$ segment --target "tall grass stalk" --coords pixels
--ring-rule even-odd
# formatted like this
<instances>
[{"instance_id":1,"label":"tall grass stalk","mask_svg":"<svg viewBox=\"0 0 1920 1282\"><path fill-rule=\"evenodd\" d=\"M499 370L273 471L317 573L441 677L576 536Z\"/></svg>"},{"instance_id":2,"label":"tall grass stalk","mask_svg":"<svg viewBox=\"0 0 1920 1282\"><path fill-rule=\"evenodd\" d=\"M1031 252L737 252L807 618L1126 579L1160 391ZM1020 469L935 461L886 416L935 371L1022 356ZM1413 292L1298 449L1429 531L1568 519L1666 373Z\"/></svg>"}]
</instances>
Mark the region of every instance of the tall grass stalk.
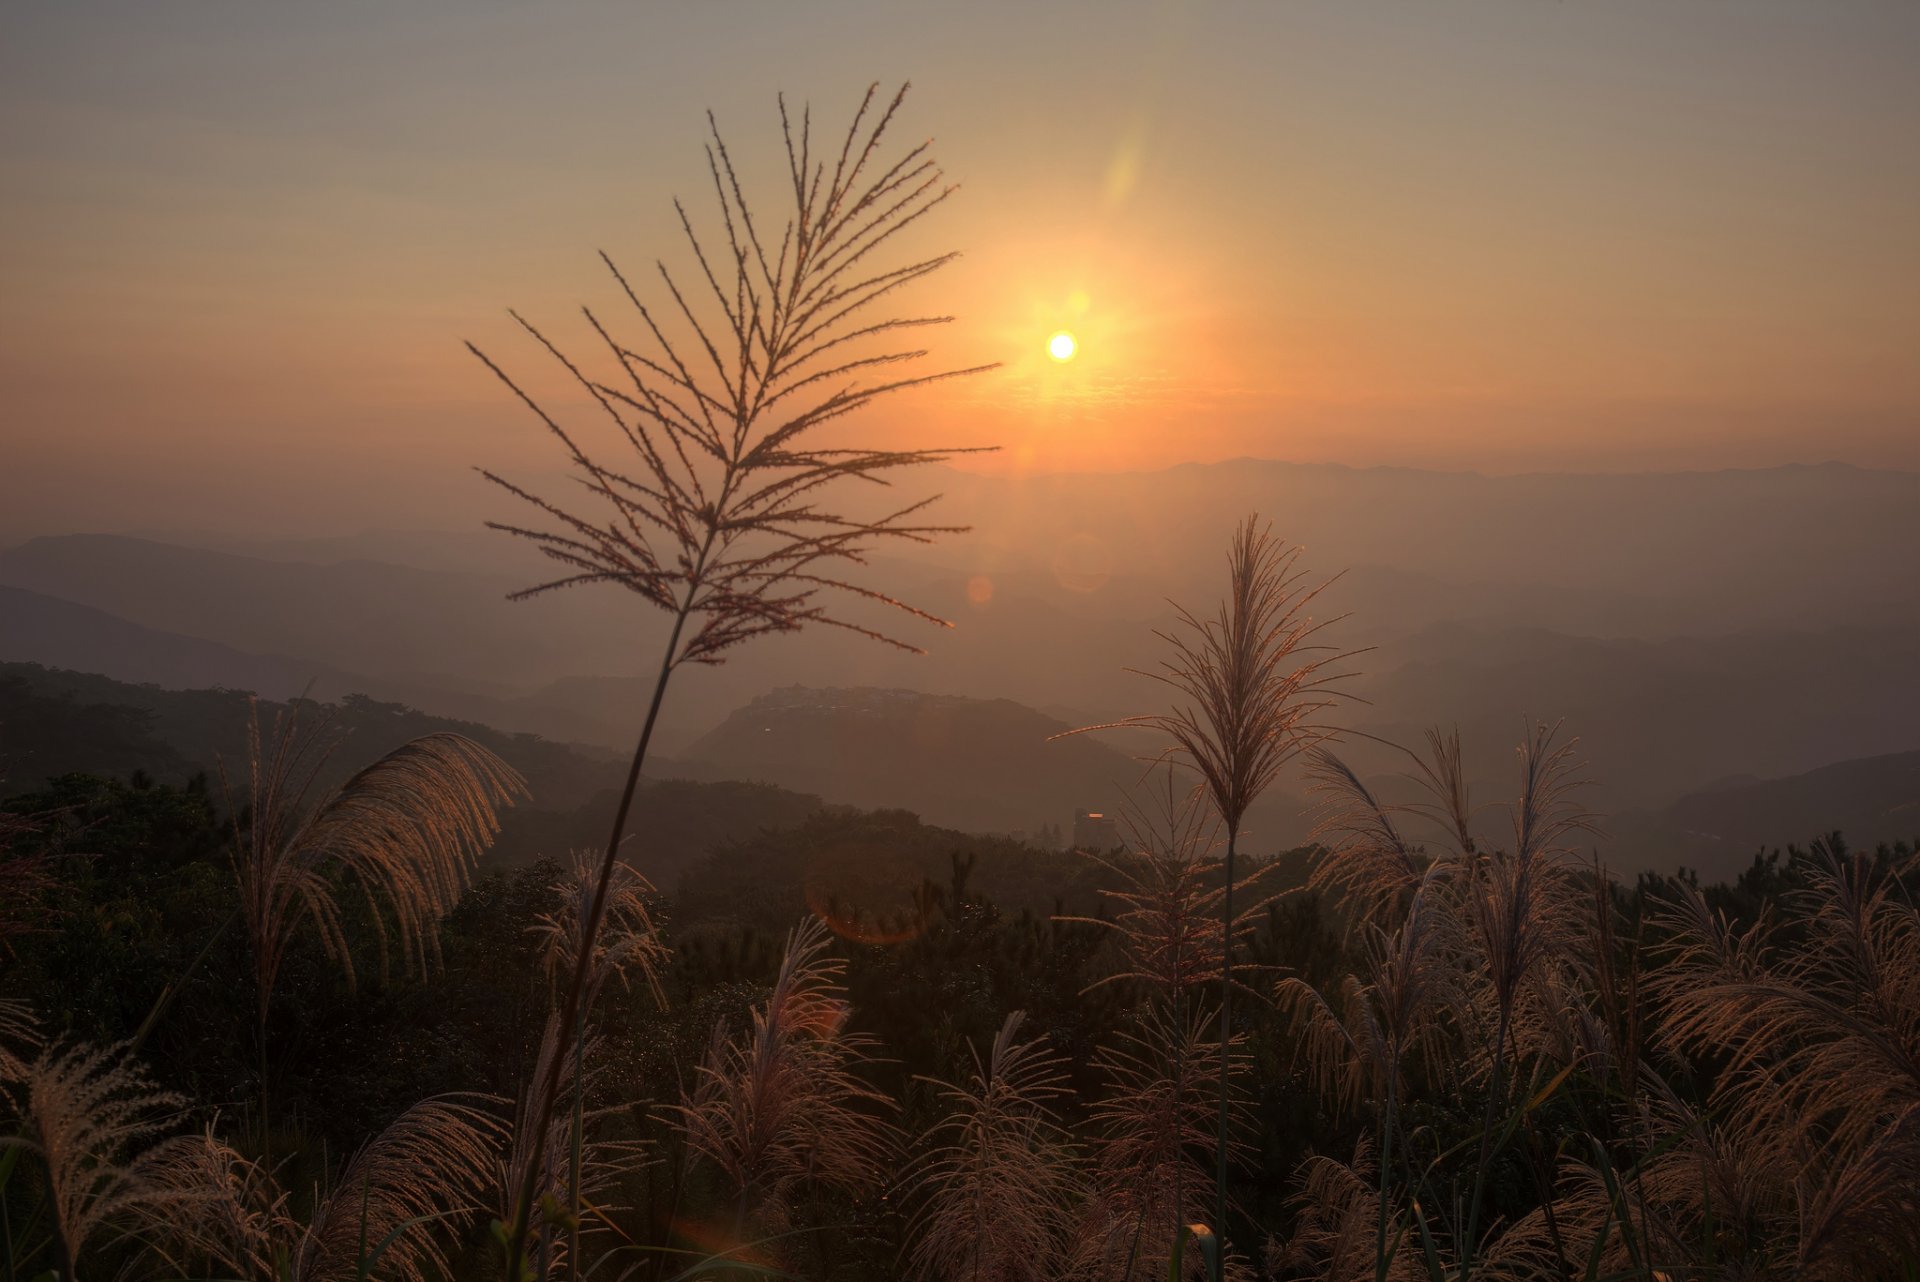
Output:
<instances>
[{"instance_id":1,"label":"tall grass stalk","mask_svg":"<svg viewBox=\"0 0 1920 1282\"><path fill-rule=\"evenodd\" d=\"M1172 688L1177 702L1171 710L1083 728L1070 733L1124 727L1148 728L1172 742L1169 751L1198 772L1202 787L1219 814L1226 838L1221 914L1228 933L1223 943L1218 1041L1221 1071L1217 1117L1214 1230L1225 1243L1228 1188L1229 1117L1227 1055L1232 1033L1232 959L1236 857L1247 811L1288 764L1333 732L1313 720L1333 704L1332 683L1347 675L1332 668L1346 656L1312 640L1329 621L1315 619L1308 611L1327 583L1311 586L1299 565L1300 549L1280 543L1257 515L1240 523L1229 546L1229 593L1209 617L1176 606L1179 628L1159 635L1172 654L1148 675Z\"/></svg>"},{"instance_id":2,"label":"tall grass stalk","mask_svg":"<svg viewBox=\"0 0 1920 1282\"><path fill-rule=\"evenodd\" d=\"M535 545L566 572L516 597L584 583L617 583L672 618L585 920L584 947L560 1001L561 1027L578 1037L590 957L606 911L609 886L669 680L684 663L719 663L733 647L759 636L826 624L912 651L918 648L841 610L846 599L863 600L939 625L945 621L852 581L849 575L879 543L928 541L955 528L926 523L927 498L887 507L877 516L822 506L831 488L850 479L885 486L899 469L946 459L958 451L834 447L817 442L818 430L889 394L990 367L892 374L928 354L902 340L951 317L894 310L896 293L954 260L947 252L884 266L879 252L953 194L924 141L886 160L883 145L907 90L883 99L870 87L838 145L816 153L809 110L794 121L781 101L788 209L778 235L754 213L712 114L707 156L719 213L719 235L702 238L681 203L674 202L696 267L687 289L663 263L655 264L670 303L653 311L606 254L601 258L637 315L644 337L637 345L619 341L590 309L583 314L615 372L603 382L516 314L516 319L601 413L632 461L610 467L477 348L471 349L558 439L597 510L583 516L486 471L486 477L545 516L549 528L490 523ZM529 1171L509 1234L509 1276L519 1276L536 1176ZM535 1087L542 1127L558 1098L562 1054Z\"/></svg>"}]
</instances>

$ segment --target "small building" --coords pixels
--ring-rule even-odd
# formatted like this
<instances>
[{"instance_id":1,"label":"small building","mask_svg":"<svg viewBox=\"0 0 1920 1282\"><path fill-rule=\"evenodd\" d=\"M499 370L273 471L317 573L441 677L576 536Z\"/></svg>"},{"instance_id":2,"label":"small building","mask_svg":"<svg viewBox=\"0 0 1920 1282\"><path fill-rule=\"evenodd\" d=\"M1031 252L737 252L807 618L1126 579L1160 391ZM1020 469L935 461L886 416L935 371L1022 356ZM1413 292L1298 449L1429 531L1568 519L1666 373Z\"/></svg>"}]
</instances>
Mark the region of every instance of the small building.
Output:
<instances>
[{"instance_id":1,"label":"small building","mask_svg":"<svg viewBox=\"0 0 1920 1282\"><path fill-rule=\"evenodd\" d=\"M1098 853L1106 853L1122 845L1117 819L1109 812L1082 810L1076 812L1073 827L1072 846L1076 850Z\"/></svg>"}]
</instances>

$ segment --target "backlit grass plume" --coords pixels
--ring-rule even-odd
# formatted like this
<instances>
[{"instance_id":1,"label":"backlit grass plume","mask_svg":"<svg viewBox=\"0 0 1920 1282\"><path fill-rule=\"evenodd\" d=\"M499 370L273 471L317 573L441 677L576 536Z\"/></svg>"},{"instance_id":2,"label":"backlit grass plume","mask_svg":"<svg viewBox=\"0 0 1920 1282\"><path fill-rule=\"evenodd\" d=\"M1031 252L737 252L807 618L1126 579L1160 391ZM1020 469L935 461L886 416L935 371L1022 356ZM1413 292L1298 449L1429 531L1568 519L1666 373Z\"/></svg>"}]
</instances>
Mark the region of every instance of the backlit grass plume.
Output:
<instances>
[{"instance_id":1,"label":"backlit grass plume","mask_svg":"<svg viewBox=\"0 0 1920 1282\"><path fill-rule=\"evenodd\" d=\"M648 900L655 892L652 884L628 862L615 862L598 936L593 942L591 960L587 970L587 1007L608 981L617 981L624 988L639 979L660 1003L665 1003L658 978L671 953L656 926ZM584 936L599 873L600 859L596 851L576 854L569 869L554 884L559 906L537 916L531 931L540 944L543 963L552 982L565 982L576 969L586 943Z\"/></svg>"},{"instance_id":2,"label":"backlit grass plume","mask_svg":"<svg viewBox=\"0 0 1920 1282\"><path fill-rule=\"evenodd\" d=\"M648 1150L642 1143L603 1138L593 1133L608 1117L626 1110L622 1107L588 1107L588 1100L602 1091L606 1065L602 1040L593 1036L572 1048L580 1063L567 1082L566 1115L556 1116L543 1134L531 1130L531 1097L521 1097L510 1144L498 1163L495 1212L503 1222L511 1221L513 1201L531 1169L535 1171L537 1195L526 1266L530 1277L579 1276L582 1238L591 1240L606 1229L611 1208L606 1203L620 1181L649 1164ZM534 1070L537 1078L562 1045L557 1013L548 1019ZM575 1201L590 1211L577 1219L567 1212Z\"/></svg>"},{"instance_id":3,"label":"backlit grass plume","mask_svg":"<svg viewBox=\"0 0 1920 1282\"><path fill-rule=\"evenodd\" d=\"M1211 615L1203 617L1176 605L1179 629L1157 634L1172 652L1150 676L1171 688L1175 700L1172 709L1071 732L1127 727L1146 729L1171 742L1170 753L1195 769L1220 818L1226 837L1222 922L1234 923L1234 859L1247 811L1288 764L1331 733L1315 719L1333 704L1332 684L1345 674L1332 669L1343 656L1312 640L1326 624L1308 612L1325 583L1312 587L1299 563L1300 549L1282 544L1256 515L1239 524L1230 546L1228 594ZM1224 1076L1218 1108L1215 1231L1223 1231L1227 1203L1228 1103ZM1230 946L1223 955L1219 1041L1223 1058L1231 1032L1232 955Z\"/></svg>"},{"instance_id":4,"label":"backlit grass plume","mask_svg":"<svg viewBox=\"0 0 1920 1282\"><path fill-rule=\"evenodd\" d=\"M1179 1233L1186 1224L1204 1222L1215 1201L1207 1157L1216 1142L1219 1100L1228 1101L1229 1157L1245 1157L1244 1133L1250 1119L1245 1080L1250 1064L1243 1033L1236 1033L1224 1051L1210 1031L1212 1011L1199 1007L1179 1016L1171 1003L1156 1001L1142 1005L1128 1027L1095 1055L1094 1066L1106 1083L1107 1093L1090 1109L1095 1132L1093 1180L1108 1216L1100 1276L1164 1276ZM1198 1267L1199 1255L1188 1255L1188 1264Z\"/></svg>"},{"instance_id":5,"label":"backlit grass plume","mask_svg":"<svg viewBox=\"0 0 1920 1282\"><path fill-rule=\"evenodd\" d=\"M243 797L228 797L232 808L232 865L254 968L262 1135L268 1134L267 1017L280 968L298 932L310 925L328 958L353 982L355 970L340 891L350 886L360 892L385 965L395 943L409 969L425 970L439 959L438 924L465 891L473 865L498 831L498 811L526 790L520 776L490 751L461 735L436 732L395 749L309 804L308 795L331 750L322 726L308 728L297 705L277 715L271 731L263 737L256 708L248 723L249 785Z\"/></svg>"},{"instance_id":6,"label":"backlit grass plume","mask_svg":"<svg viewBox=\"0 0 1920 1282\"><path fill-rule=\"evenodd\" d=\"M789 934L785 955L769 996L753 1012L750 1026L730 1036L722 1025L676 1116L687 1146L717 1167L736 1194L737 1220L771 1229L785 1227L792 1197L799 1190L823 1188L855 1193L876 1184L896 1149L895 1129L879 1114L893 1103L857 1074L873 1050L871 1038L847 1031L848 1008L841 982L845 964L827 955L829 933L820 919L811 917Z\"/></svg>"},{"instance_id":7,"label":"backlit grass plume","mask_svg":"<svg viewBox=\"0 0 1920 1282\"><path fill-rule=\"evenodd\" d=\"M0 1139L0 1148L24 1148L45 1166L57 1278L73 1279L76 1262L93 1240L144 1208L177 1214L202 1195L198 1188L174 1188L159 1178L152 1143L177 1116L185 1100L155 1087L142 1066L121 1046L103 1048L79 1043L44 1045L30 1061L12 1061L0 1081L0 1094L14 1120L14 1134Z\"/></svg>"},{"instance_id":8,"label":"backlit grass plume","mask_svg":"<svg viewBox=\"0 0 1920 1282\"><path fill-rule=\"evenodd\" d=\"M926 1139L928 1146L908 1174L908 1185L921 1200L914 1222L915 1241L910 1258L915 1276L937 1282L995 1279L999 1282L1044 1282L1057 1276L1071 1241L1076 1207L1083 1194L1070 1137L1052 1108L1066 1094L1062 1060L1047 1050L1043 1039L1019 1040L1024 1013L1014 1011L1003 1024L984 1060L973 1050L973 1074L963 1083L934 1082L947 1111Z\"/></svg>"},{"instance_id":9,"label":"backlit grass plume","mask_svg":"<svg viewBox=\"0 0 1920 1282\"><path fill-rule=\"evenodd\" d=\"M326 1186L297 1199L267 1164L248 1159L219 1139L212 1129L167 1142L154 1151L155 1180L188 1201L178 1212L149 1207L140 1211L141 1237L179 1271L191 1264L216 1266L216 1274L252 1282L364 1282L372 1278L417 1282L450 1277L447 1245L478 1211L501 1145L503 1127L474 1101L450 1096L427 1099L409 1108L357 1151Z\"/></svg>"},{"instance_id":10,"label":"backlit grass plume","mask_svg":"<svg viewBox=\"0 0 1920 1282\"><path fill-rule=\"evenodd\" d=\"M424 970L438 959L437 924L465 891L472 866L498 831L498 811L525 791L520 776L487 749L455 733L429 734L394 750L309 804L314 777L330 753L320 728L309 731L296 708L278 715L269 734L262 736L257 715L249 722L249 789L233 799L234 872L254 963L259 1020L263 1023L281 965L298 930L310 924L327 955L352 981L355 973L340 890L350 884L363 895L385 962L390 944L397 944L406 965Z\"/></svg>"},{"instance_id":11,"label":"backlit grass plume","mask_svg":"<svg viewBox=\"0 0 1920 1282\"><path fill-rule=\"evenodd\" d=\"M1676 930L1674 954L1652 985L1669 1012L1661 1035L1674 1047L1726 1057L1712 1100L1735 1151L1770 1154L1779 1209L1762 1236L1782 1255L1781 1244L1794 1244L1793 1268L1808 1277L1896 1276L1892 1269L1920 1257L1920 919L1911 896L1912 856L1892 862L1846 849L1832 840L1820 842L1795 865L1804 882L1787 904L1806 938L1797 945L1760 926L1737 933L1688 885L1664 920Z\"/></svg>"},{"instance_id":12,"label":"backlit grass plume","mask_svg":"<svg viewBox=\"0 0 1920 1282\"><path fill-rule=\"evenodd\" d=\"M1210 856L1219 844L1219 824L1208 803L1167 767L1157 772L1144 800L1131 795L1120 811L1128 851L1118 859L1099 854L1087 856L1108 871L1114 884L1102 888L1103 909L1097 916L1061 918L1101 928L1112 940L1113 960L1091 986L1134 983L1178 1009L1189 992L1220 983L1227 926L1220 913L1223 890L1211 875ZM1252 910L1242 907L1233 926L1237 939L1251 927Z\"/></svg>"},{"instance_id":13,"label":"backlit grass plume","mask_svg":"<svg viewBox=\"0 0 1920 1282\"><path fill-rule=\"evenodd\" d=\"M584 948L561 1008L563 1027L573 1030L631 805L669 678L684 663L717 663L753 637L825 624L908 649L917 647L847 611L849 603L878 604L927 623L944 621L855 581L854 573L878 546L929 541L956 528L929 522L928 499L883 505L878 515L845 506L840 494L853 481L884 488L901 469L947 459L955 450L894 448L824 440L820 431L885 396L975 370L919 367L918 333L952 319L901 306L899 292L953 261L953 253L897 257L898 237L953 194L925 141L893 152L886 145L907 89L885 100L870 87L844 136L824 144L814 136L809 109L794 117L780 104L786 169L775 212L753 202L712 117L707 153L718 213L710 231L698 232L684 205L674 204L691 251L692 271L678 276L658 262L660 298L650 304L607 255L601 257L633 309L637 337L623 339L601 316L586 310L601 373L514 315L595 408L614 454L591 443L585 426L563 424L488 356L473 350L559 441L581 490L578 504L557 503L488 471L487 478L527 504L544 524L491 523L532 543L561 568L558 576L514 595L522 597L577 584L617 584L672 619L650 702L602 858L599 883L585 915ZM538 1088L543 1116L554 1107L561 1056ZM528 1206L518 1206L508 1249L517 1257L524 1247Z\"/></svg>"}]
</instances>

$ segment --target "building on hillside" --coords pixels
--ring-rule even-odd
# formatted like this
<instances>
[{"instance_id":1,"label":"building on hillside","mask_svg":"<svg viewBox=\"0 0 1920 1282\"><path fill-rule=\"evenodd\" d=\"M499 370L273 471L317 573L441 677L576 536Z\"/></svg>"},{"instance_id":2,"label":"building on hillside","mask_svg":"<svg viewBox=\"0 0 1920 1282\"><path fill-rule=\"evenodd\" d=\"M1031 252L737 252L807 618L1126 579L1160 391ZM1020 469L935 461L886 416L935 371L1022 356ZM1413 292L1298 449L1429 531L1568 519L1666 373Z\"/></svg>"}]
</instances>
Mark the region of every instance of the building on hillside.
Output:
<instances>
[{"instance_id":1,"label":"building on hillside","mask_svg":"<svg viewBox=\"0 0 1920 1282\"><path fill-rule=\"evenodd\" d=\"M1076 812L1073 829L1072 847L1077 850L1104 854L1122 845L1118 824L1114 816L1107 812L1082 810Z\"/></svg>"}]
</instances>

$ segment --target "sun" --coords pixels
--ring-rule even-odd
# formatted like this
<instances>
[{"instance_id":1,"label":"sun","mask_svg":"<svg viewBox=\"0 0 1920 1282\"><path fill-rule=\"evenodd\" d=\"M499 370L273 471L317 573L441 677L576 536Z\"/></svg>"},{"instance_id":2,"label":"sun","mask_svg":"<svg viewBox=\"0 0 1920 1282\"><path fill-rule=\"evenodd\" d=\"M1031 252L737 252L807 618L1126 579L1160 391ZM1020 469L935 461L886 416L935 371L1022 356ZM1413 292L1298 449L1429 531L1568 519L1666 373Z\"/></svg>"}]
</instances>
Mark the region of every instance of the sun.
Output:
<instances>
[{"instance_id":1,"label":"sun","mask_svg":"<svg viewBox=\"0 0 1920 1282\"><path fill-rule=\"evenodd\" d=\"M1073 359L1077 351L1077 342L1072 334L1063 330L1052 335L1047 344L1047 352L1055 362L1065 362Z\"/></svg>"}]
</instances>

